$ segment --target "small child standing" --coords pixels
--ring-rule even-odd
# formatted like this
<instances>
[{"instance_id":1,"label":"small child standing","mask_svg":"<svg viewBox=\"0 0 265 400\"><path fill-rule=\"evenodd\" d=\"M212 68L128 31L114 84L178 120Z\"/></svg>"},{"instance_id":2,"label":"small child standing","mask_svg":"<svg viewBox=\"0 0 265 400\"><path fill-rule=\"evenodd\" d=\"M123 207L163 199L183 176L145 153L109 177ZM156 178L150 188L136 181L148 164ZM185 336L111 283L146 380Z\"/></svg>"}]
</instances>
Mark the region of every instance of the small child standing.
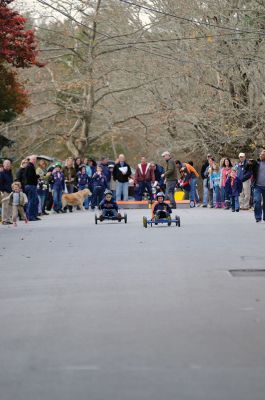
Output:
<instances>
[{"instance_id":1,"label":"small child standing","mask_svg":"<svg viewBox=\"0 0 265 400\"><path fill-rule=\"evenodd\" d=\"M96 172L92 177L92 192L91 209L95 209L95 206L99 206L99 205L102 200L104 196L104 192L107 188L107 180L104 174L103 175L103 170L102 166L97 166Z\"/></svg>"},{"instance_id":2,"label":"small child standing","mask_svg":"<svg viewBox=\"0 0 265 400\"><path fill-rule=\"evenodd\" d=\"M90 186L91 179L88 175L86 171L86 164L85 166L84 164L80 166L79 171L77 174L77 179L78 191L86 189L91 187ZM91 199L89 195L85 200L84 203L84 207L87 211L89 208L89 203Z\"/></svg>"},{"instance_id":3,"label":"small child standing","mask_svg":"<svg viewBox=\"0 0 265 400\"><path fill-rule=\"evenodd\" d=\"M64 174L62 171L62 167L61 163L57 163L56 162L54 171L52 173L50 181L53 197L53 207L55 212L57 213L64 212L62 209L62 194L64 190L65 184L65 179Z\"/></svg>"},{"instance_id":4,"label":"small child standing","mask_svg":"<svg viewBox=\"0 0 265 400\"><path fill-rule=\"evenodd\" d=\"M239 201L239 196L242 191L242 181L237 176L237 170L234 166L231 171L230 175L227 179L226 183L225 188L226 195L230 197L232 212L239 212L240 208Z\"/></svg>"},{"instance_id":5,"label":"small child standing","mask_svg":"<svg viewBox=\"0 0 265 400\"><path fill-rule=\"evenodd\" d=\"M216 203L215 208L222 208L221 190L220 183L221 177L220 172L218 169L217 165L214 165L212 169L212 173L210 175L210 179L212 183L214 192L215 194L215 199Z\"/></svg>"},{"instance_id":6,"label":"small child standing","mask_svg":"<svg viewBox=\"0 0 265 400\"><path fill-rule=\"evenodd\" d=\"M11 184L12 191L8 197L7 197L2 200L3 202L8 201L10 206L12 207L12 216L13 226L16 227L17 225L17 221L18 215L26 224L28 221L24 210L24 206L28 203L28 200L26 194L22 192L21 183L19 182L15 182Z\"/></svg>"}]
</instances>

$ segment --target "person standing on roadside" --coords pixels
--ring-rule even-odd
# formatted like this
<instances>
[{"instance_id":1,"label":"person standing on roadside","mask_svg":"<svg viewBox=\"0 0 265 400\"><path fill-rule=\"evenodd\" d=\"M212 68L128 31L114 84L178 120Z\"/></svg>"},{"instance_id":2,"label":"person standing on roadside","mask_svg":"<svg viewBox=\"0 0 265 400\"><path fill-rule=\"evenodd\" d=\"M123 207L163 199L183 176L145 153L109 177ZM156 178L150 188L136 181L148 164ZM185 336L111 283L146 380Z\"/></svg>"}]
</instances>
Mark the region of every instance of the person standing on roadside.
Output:
<instances>
[{"instance_id":1,"label":"person standing on roadside","mask_svg":"<svg viewBox=\"0 0 265 400\"><path fill-rule=\"evenodd\" d=\"M19 169L16 172L16 176L15 180L21 183L22 191L25 192L25 178L24 180L25 169L28 163L28 161L27 159L23 159L21 162Z\"/></svg>"},{"instance_id":2,"label":"person standing on roadside","mask_svg":"<svg viewBox=\"0 0 265 400\"><path fill-rule=\"evenodd\" d=\"M142 162L137 165L134 179L135 183L135 199L138 200L142 201L145 190L147 190L149 197L149 198L152 203L152 185L155 181L155 176L153 168L152 168L150 163L146 161L146 157L141 157L141 161Z\"/></svg>"},{"instance_id":3,"label":"person standing on roadside","mask_svg":"<svg viewBox=\"0 0 265 400\"><path fill-rule=\"evenodd\" d=\"M213 157L210 157L208 161L209 161L209 165L206 169L204 173L204 175L207 179L208 195L208 203L210 208L212 208L214 207L216 202L214 196L214 191L212 182L211 178L211 174L212 174L215 168L215 161Z\"/></svg>"},{"instance_id":4,"label":"person standing on roadside","mask_svg":"<svg viewBox=\"0 0 265 400\"><path fill-rule=\"evenodd\" d=\"M28 198L27 217L29 221L36 221L41 219L38 216L38 204L39 202L37 193L38 177L38 176L35 169L37 158L35 155L32 155L28 157L28 164L25 169L25 175L24 173L25 181L25 190Z\"/></svg>"},{"instance_id":5,"label":"person standing on roadside","mask_svg":"<svg viewBox=\"0 0 265 400\"><path fill-rule=\"evenodd\" d=\"M38 176L38 182L37 191L39 203L38 209L38 213L44 215L48 215L45 210L46 200L47 199L49 190L48 189L48 182L51 175L51 174L52 173L47 171L47 165L45 160L42 158L39 162L38 166L36 169L36 173Z\"/></svg>"},{"instance_id":6,"label":"person standing on roadside","mask_svg":"<svg viewBox=\"0 0 265 400\"><path fill-rule=\"evenodd\" d=\"M166 164L165 173L160 176L165 179L166 187L166 195L169 197L171 208L176 208L176 204L174 196L177 182L177 167L174 160L171 157L170 151L166 151L162 153L162 156L166 162Z\"/></svg>"},{"instance_id":7,"label":"person standing on roadside","mask_svg":"<svg viewBox=\"0 0 265 400\"><path fill-rule=\"evenodd\" d=\"M67 158L64 169L63 167L63 172L64 176L66 189L68 194L70 194L74 192L74 186L76 182L76 170L74 166L73 158L72 157L68 157L70 158ZM73 206L67 206L69 210L69 212L72 212Z\"/></svg>"},{"instance_id":8,"label":"person standing on roadside","mask_svg":"<svg viewBox=\"0 0 265 400\"><path fill-rule=\"evenodd\" d=\"M104 155L101 159L101 161L99 165L101 166L103 175L106 177L108 187L109 189L109 185L111 177L111 176L108 165L109 163L109 158L105 156Z\"/></svg>"},{"instance_id":9,"label":"person standing on roadside","mask_svg":"<svg viewBox=\"0 0 265 400\"><path fill-rule=\"evenodd\" d=\"M188 163L182 163L178 160L176 160L175 163L177 168L180 169L184 168L187 172L189 176L190 188L189 196L190 202L190 206L191 208L195 207L196 201L196 191L197 179L199 176L199 174L193 166L194 165L192 165Z\"/></svg>"},{"instance_id":10,"label":"person standing on roadside","mask_svg":"<svg viewBox=\"0 0 265 400\"><path fill-rule=\"evenodd\" d=\"M205 175L206 171L209 166L209 159L213 157L212 156L211 154L207 154L207 159L202 166L201 171L201 175L203 182L203 202L202 207L206 208L208 205L208 196L209 192L208 187L208 176Z\"/></svg>"},{"instance_id":11,"label":"person standing on roadside","mask_svg":"<svg viewBox=\"0 0 265 400\"><path fill-rule=\"evenodd\" d=\"M4 199L8 197L12 191L13 176L12 173L12 165L10 160L6 159L3 163L3 169L0 173L0 191L2 196L0 196ZM2 206L2 223L3 225L7 225L12 224L12 208L9 203L8 201L3 201Z\"/></svg>"},{"instance_id":12,"label":"person standing on roadside","mask_svg":"<svg viewBox=\"0 0 265 400\"><path fill-rule=\"evenodd\" d=\"M238 178L242 181L243 185L243 189L240 195L240 209L244 210L248 210L250 207L251 185L251 179L252 175L251 166L249 162L246 158L246 157L245 153L240 153L239 156L239 162L237 165L237 174Z\"/></svg>"},{"instance_id":13,"label":"person standing on roadside","mask_svg":"<svg viewBox=\"0 0 265 400\"><path fill-rule=\"evenodd\" d=\"M226 195L226 189L225 191L226 182L231 172L233 166L231 160L228 158L224 158L222 162L222 164L220 164L221 170L221 179L220 183L221 189L222 207L226 209L229 209L230 207L230 196Z\"/></svg>"},{"instance_id":14,"label":"person standing on roadside","mask_svg":"<svg viewBox=\"0 0 265 400\"><path fill-rule=\"evenodd\" d=\"M152 168L153 168L155 176L155 185L157 189L158 192L165 191L165 187L164 180L162 177L162 176L165 172L164 167L158 164L153 161L150 162Z\"/></svg>"},{"instance_id":15,"label":"person standing on roadside","mask_svg":"<svg viewBox=\"0 0 265 400\"><path fill-rule=\"evenodd\" d=\"M253 161L252 169L253 173L254 200L254 214L255 216L256 222L260 222L261 220L265 221L265 150L262 150L261 152L259 161Z\"/></svg>"},{"instance_id":16,"label":"person standing on roadside","mask_svg":"<svg viewBox=\"0 0 265 400\"><path fill-rule=\"evenodd\" d=\"M80 157L76 157L78 158L75 158L74 163L74 167L76 171L76 173L78 173L82 164L82 159Z\"/></svg>"},{"instance_id":17,"label":"person standing on roadside","mask_svg":"<svg viewBox=\"0 0 265 400\"><path fill-rule=\"evenodd\" d=\"M131 175L131 170L130 165L126 163L124 154L120 154L118 158L118 162L115 165L113 169L113 178L116 182L117 180L116 189L116 201L120 201L123 196L123 201L128 201L129 176L130 177Z\"/></svg>"}]
</instances>

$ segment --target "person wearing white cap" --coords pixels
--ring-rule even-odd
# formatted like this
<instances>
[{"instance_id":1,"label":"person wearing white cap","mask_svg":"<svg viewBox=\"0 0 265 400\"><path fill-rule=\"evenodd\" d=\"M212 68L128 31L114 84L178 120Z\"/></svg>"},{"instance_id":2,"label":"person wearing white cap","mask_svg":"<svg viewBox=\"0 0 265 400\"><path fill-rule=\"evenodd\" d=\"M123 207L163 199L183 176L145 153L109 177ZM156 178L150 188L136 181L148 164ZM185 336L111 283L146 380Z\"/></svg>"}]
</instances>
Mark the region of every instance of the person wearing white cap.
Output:
<instances>
[{"instance_id":1,"label":"person wearing white cap","mask_svg":"<svg viewBox=\"0 0 265 400\"><path fill-rule=\"evenodd\" d=\"M176 184L177 184L177 168L174 160L172 160L171 155L169 151L162 152L162 156L166 162L166 166L165 173L160 176L165 179L166 183L166 194L169 198L171 205L172 208L176 208L176 204L174 196Z\"/></svg>"},{"instance_id":2,"label":"person wearing white cap","mask_svg":"<svg viewBox=\"0 0 265 400\"><path fill-rule=\"evenodd\" d=\"M251 185L251 178L252 174L251 167L246 157L245 153L241 152L239 154L239 162L237 165L237 176L242 182L243 183L243 187L242 191L240 195L240 208L244 210L248 210L250 207Z\"/></svg>"}]
</instances>

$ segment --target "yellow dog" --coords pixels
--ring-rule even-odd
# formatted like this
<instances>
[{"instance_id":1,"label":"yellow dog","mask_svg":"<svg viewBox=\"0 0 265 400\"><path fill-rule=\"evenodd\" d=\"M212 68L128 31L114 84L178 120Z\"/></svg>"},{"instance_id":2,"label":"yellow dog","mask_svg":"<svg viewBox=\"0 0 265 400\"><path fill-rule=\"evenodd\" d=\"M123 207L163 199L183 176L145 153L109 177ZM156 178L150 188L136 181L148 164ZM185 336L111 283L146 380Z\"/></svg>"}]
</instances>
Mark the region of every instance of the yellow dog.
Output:
<instances>
[{"instance_id":1,"label":"yellow dog","mask_svg":"<svg viewBox=\"0 0 265 400\"><path fill-rule=\"evenodd\" d=\"M74 206L79 206L83 212L84 210L83 205L84 201L87 197L91 195L91 193L89 189L84 189L75 193L69 194L64 193L62 196L62 208L64 209L67 205Z\"/></svg>"}]
</instances>

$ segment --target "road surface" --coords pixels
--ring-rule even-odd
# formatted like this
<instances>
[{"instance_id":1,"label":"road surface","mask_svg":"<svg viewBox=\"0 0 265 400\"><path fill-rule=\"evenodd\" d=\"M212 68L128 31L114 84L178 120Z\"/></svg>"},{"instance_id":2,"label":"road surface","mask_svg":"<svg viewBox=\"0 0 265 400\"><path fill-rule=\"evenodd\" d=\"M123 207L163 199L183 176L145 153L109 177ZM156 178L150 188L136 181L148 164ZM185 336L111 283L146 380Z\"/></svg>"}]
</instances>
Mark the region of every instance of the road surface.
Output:
<instances>
[{"instance_id":1,"label":"road surface","mask_svg":"<svg viewBox=\"0 0 265 400\"><path fill-rule=\"evenodd\" d=\"M80 212L64 215L52 215L26 225L20 223L18 228L0 226L0 400L265 400L265 277L233 277L228 269L265 269L265 224L256 224L251 212L232 213L224 210L198 209L178 209L182 224L181 228L162 226L144 229L141 216L150 214L148 210L128 210L128 223L100 223L95 226L93 212Z\"/></svg>"}]
</instances>

